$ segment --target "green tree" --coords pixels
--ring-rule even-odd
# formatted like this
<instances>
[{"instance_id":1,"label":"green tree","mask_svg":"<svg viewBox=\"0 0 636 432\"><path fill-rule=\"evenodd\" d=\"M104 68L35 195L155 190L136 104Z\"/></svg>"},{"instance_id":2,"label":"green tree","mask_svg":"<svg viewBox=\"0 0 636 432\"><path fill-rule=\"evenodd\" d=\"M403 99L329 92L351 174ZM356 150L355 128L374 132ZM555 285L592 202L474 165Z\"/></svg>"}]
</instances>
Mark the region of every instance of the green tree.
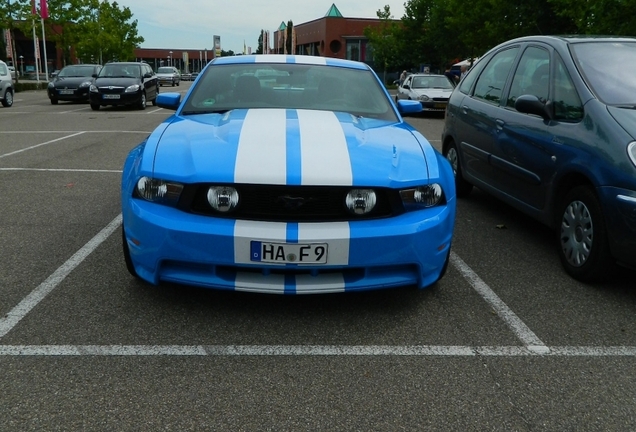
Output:
<instances>
[{"instance_id":1,"label":"green tree","mask_svg":"<svg viewBox=\"0 0 636 432\"><path fill-rule=\"evenodd\" d=\"M104 63L110 61L129 61L134 59L134 49L140 45L145 39L138 34L137 27L137 20L132 20L133 15L128 7L120 7L117 2L110 3L106 0L102 1L96 0L88 0L89 10L84 12L84 16L77 24L77 31L81 36L76 45L77 56L84 62L93 62Z\"/></svg>"},{"instance_id":2,"label":"green tree","mask_svg":"<svg viewBox=\"0 0 636 432\"><path fill-rule=\"evenodd\" d=\"M285 46L287 55L292 53L292 45L293 39L292 41L293 29L293 23L290 19L287 24L286 30L286 42L285 40L286 45Z\"/></svg>"},{"instance_id":3,"label":"green tree","mask_svg":"<svg viewBox=\"0 0 636 432\"><path fill-rule=\"evenodd\" d=\"M263 54L263 36L264 30L262 29L259 36L257 44L257 48L255 52L255 54Z\"/></svg>"},{"instance_id":4,"label":"green tree","mask_svg":"<svg viewBox=\"0 0 636 432\"><path fill-rule=\"evenodd\" d=\"M368 39L370 47L372 51L373 65L377 71L383 71L383 79L386 83L386 73L392 70L396 70L401 67L404 62L402 57L401 42L401 29L392 16L389 5L385 5L383 9L377 10L376 14L381 23L377 26L364 28L364 35Z\"/></svg>"}]
</instances>

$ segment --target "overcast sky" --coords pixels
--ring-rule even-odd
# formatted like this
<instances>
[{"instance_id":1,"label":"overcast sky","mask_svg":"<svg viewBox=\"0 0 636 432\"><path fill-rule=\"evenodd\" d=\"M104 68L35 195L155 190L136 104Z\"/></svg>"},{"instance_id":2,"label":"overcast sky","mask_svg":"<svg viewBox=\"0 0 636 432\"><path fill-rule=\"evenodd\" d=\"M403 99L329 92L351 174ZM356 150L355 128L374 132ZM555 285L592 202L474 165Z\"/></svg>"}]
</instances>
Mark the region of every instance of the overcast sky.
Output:
<instances>
[{"instance_id":1,"label":"overcast sky","mask_svg":"<svg viewBox=\"0 0 636 432\"><path fill-rule=\"evenodd\" d=\"M282 22L286 23L290 20L297 25L323 17L334 3L344 17L351 18L377 18L376 11L389 4L393 18L400 19L404 14L404 0L312 0L152 0L116 0L120 6L130 8L133 14L133 19L138 21L138 32L146 41L140 45L143 48L204 49L212 50L213 44L213 35L221 36L221 48L226 51L232 50L236 53L242 53L244 41L246 46L256 50L261 29L275 31Z\"/></svg>"}]
</instances>

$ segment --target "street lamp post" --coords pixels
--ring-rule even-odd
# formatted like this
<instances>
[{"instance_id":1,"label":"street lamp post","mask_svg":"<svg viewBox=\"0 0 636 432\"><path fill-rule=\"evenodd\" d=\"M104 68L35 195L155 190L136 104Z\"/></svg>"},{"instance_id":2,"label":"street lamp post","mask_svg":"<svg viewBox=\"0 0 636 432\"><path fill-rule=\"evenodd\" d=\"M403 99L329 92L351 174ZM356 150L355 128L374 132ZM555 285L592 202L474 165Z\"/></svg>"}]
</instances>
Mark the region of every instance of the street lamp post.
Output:
<instances>
[{"instance_id":1,"label":"street lamp post","mask_svg":"<svg viewBox=\"0 0 636 432\"><path fill-rule=\"evenodd\" d=\"M169 51L169 65L171 66L173 65L172 62L173 61L172 58L173 51Z\"/></svg>"},{"instance_id":2,"label":"street lamp post","mask_svg":"<svg viewBox=\"0 0 636 432\"><path fill-rule=\"evenodd\" d=\"M19 56L20 62L20 75L23 76L24 76L24 66L23 68L24 56L22 55Z\"/></svg>"}]
</instances>

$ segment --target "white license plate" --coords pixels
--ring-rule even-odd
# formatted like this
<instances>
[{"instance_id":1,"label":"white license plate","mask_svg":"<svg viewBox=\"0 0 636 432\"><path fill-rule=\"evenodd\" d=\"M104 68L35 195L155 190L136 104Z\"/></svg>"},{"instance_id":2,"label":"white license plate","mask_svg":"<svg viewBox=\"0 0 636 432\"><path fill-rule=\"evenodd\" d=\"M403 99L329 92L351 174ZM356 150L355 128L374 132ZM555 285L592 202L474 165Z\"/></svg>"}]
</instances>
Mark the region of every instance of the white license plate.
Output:
<instances>
[{"instance_id":1,"label":"white license plate","mask_svg":"<svg viewBox=\"0 0 636 432\"><path fill-rule=\"evenodd\" d=\"M327 244L322 243L306 244L280 243L275 243L255 241L251 241L251 261L258 262L289 264L327 264Z\"/></svg>"},{"instance_id":2,"label":"white license plate","mask_svg":"<svg viewBox=\"0 0 636 432\"><path fill-rule=\"evenodd\" d=\"M104 94L103 97L105 99L120 99L120 95L118 94Z\"/></svg>"},{"instance_id":3,"label":"white license plate","mask_svg":"<svg viewBox=\"0 0 636 432\"><path fill-rule=\"evenodd\" d=\"M61 90L60 89L59 94L65 95L69 95L74 94L74 90Z\"/></svg>"}]
</instances>

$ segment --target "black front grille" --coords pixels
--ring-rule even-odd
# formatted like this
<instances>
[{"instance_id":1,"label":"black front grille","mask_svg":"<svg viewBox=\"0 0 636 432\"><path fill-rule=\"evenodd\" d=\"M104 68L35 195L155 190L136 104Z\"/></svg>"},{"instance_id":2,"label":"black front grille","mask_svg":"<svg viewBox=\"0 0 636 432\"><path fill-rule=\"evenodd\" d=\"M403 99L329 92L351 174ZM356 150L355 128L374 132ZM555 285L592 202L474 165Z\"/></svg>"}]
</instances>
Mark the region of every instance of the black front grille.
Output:
<instances>
[{"instance_id":1,"label":"black front grille","mask_svg":"<svg viewBox=\"0 0 636 432\"><path fill-rule=\"evenodd\" d=\"M374 188L377 198L376 205L372 211L366 215L360 216L351 214L346 207L345 200L347 194L353 187L331 186L286 186L264 185L232 185L239 191L239 204L235 210L226 214L214 211L208 203L207 194L210 184L187 185L182 194L179 206L182 210L194 213L210 215L235 219L243 219L267 221L297 221L301 222L340 221L383 218L402 213L404 210L397 192L390 189L380 188Z\"/></svg>"},{"instance_id":2,"label":"black front grille","mask_svg":"<svg viewBox=\"0 0 636 432\"><path fill-rule=\"evenodd\" d=\"M120 94L124 92L125 88L120 86L105 86L103 87L99 87L99 92L102 94Z\"/></svg>"},{"instance_id":3,"label":"black front grille","mask_svg":"<svg viewBox=\"0 0 636 432\"><path fill-rule=\"evenodd\" d=\"M435 97L434 96L433 101L438 102L448 102L449 98L447 97Z\"/></svg>"}]
</instances>

